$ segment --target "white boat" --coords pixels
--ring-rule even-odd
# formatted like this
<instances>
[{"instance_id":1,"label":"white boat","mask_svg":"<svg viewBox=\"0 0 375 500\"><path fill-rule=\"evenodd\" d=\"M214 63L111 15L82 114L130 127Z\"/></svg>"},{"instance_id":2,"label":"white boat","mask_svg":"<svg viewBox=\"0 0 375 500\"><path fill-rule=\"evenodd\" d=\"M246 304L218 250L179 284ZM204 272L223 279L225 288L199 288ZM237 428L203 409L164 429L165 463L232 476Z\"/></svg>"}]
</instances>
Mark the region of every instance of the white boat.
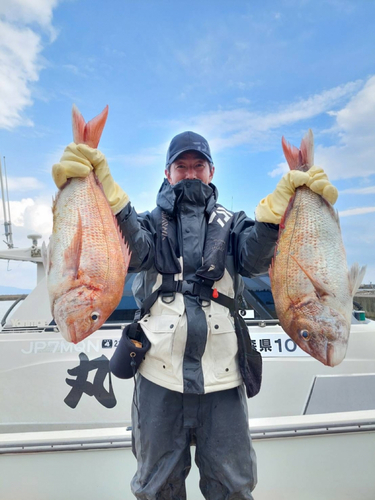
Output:
<instances>
[{"instance_id":1,"label":"white boat","mask_svg":"<svg viewBox=\"0 0 375 500\"><path fill-rule=\"evenodd\" d=\"M363 411L309 416L250 419L254 445L258 459L258 485L254 493L255 500L292 500L323 500L350 499L373 500L375 489L373 473L375 463L375 411ZM66 431L38 432L0 435L0 498L8 500L62 500L78 498L82 500L120 500L132 498L129 487L131 478L136 468L136 463L131 451L131 433L126 428L113 428ZM188 499L202 500L198 487L199 478L197 468L193 466L187 481Z\"/></svg>"},{"instance_id":2,"label":"white boat","mask_svg":"<svg viewBox=\"0 0 375 500\"><path fill-rule=\"evenodd\" d=\"M132 278L128 279L122 302L107 323L98 331L77 345L67 343L61 336L51 316L45 281L40 270L38 284L25 300L6 317L0 335L0 391L1 397L0 420L0 498L8 500L86 498L92 500L106 498L131 498L129 484L136 465L131 451L130 416L133 382L118 380L108 373L108 362L119 340L123 326L132 319L135 304L129 289ZM267 299L268 284L260 279L247 283L247 301L256 308L254 317L246 318L251 336L262 353L264 364L262 389L259 395L248 401L250 425L259 464L259 483L254 494L256 500L274 499L329 500L348 498L375 499L375 482L372 472L375 466L375 322L354 317L346 359L336 368L326 367L300 350L272 317ZM188 480L189 498L200 499L198 473L194 465ZM41 265L35 241L33 247L18 253L18 257ZM12 249L0 253L0 258L12 258ZM18 479L22 470L22 484Z\"/></svg>"}]
</instances>

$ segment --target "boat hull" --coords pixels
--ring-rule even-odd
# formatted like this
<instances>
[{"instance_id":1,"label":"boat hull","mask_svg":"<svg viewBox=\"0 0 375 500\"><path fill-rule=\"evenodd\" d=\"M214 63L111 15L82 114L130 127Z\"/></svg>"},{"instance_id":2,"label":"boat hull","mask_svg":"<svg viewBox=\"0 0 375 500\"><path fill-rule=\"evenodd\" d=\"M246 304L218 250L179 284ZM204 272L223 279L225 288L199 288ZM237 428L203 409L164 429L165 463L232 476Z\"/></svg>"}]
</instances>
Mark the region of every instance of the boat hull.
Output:
<instances>
[{"instance_id":1,"label":"boat hull","mask_svg":"<svg viewBox=\"0 0 375 500\"><path fill-rule=\"evenodd\" d=\"M0 334L0 390L2 405L0 413L0 432L17 432L24 431L116 426L130 426L133 380L120 380L108 374L108 363L121 336L121 327L96 331L91 337L76 345L69 343L62 339L59 333L33 330L4 332ZM258 326L249 326L251 336L260 346L262 340L267 340L267 345L273 346L273 351L262 352L264 364L262 389L256 397L248 400L250 418L300 415L304 413L317 377L336 377L354 375L375 374L375 347L374 322L353 325L346 359L336 368L327 367L305 354L294 349L287 336L278 325ZM366 398L368 387L361 388L362 380L357 380L359 392L363 392L362 407L356 398L352 405L345 390L342 395L345 406L332 406L332 400L327 400L327 407L323 412L375 408L375 398ZM85 372L83 368L85 359L89 362L90 370ZM278 349L286 344L291 351ZM86 390L92 388L91 395Z\"/></svg>"},{"instance_id":2,"label":"boat hull","mask_svg":"<svg viewBox=\"0 0 375 500\"><path fill-rule=\"evenodd\" d=\"M341 500L345 498L360 498L364 500L373 500L375 493L373 474L375 466L375 411L264 419L251 419L249 423L258 460L258 483L254 495L257 500L288 500L295 498L301 500ZM0 452L1 468L0 497L9 500L64 500L78 497L82 500L101 500L106 497L115 500L131 499L130 482L136 468L136 462L131 450L131 432L123 428L113 429L100 429L0 435ZM187 479L188 498L196 500L203 499L198 487L200 474L194 464ZM18 480L22 470L22 481Z\"/></svg>"}]
</instances>

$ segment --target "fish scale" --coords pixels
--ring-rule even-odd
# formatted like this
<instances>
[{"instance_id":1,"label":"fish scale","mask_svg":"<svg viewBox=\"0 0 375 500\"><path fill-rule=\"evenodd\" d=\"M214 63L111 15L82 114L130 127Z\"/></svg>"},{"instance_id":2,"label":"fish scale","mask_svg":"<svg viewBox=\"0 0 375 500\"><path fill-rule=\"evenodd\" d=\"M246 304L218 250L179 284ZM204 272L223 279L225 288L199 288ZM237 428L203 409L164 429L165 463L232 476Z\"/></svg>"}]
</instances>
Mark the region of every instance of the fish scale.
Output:
<instances>
[{"instance_id":1,"label":"fish scale","mask_svg":"<svg viewBox=\"0 0 375 500\"><path fill-rule=\"evenodd\" d=\"M53 204L53 230L47 252L44 248L44 260L47 273L47 283L52 313L61 333L66 340L77 343L98 329L105 322L121 300L126 276L131 254L118 227L116 219L112 212L101 185L93 171L86 178L70 178L59 192ZM107 108L97 118L86 124L77 109L73 107L74 141L87 144L96 148L107 117Z\"/></svg>"},{"instance_id":2,"label":"fish scale","mask_svg":"<svg viewBox=\"0 0 375 500\"><path fill-rule=\"evenodd\" d=\"M281 223L274 257L270 270L271 285L277 314L282 327L299 347L326 365L334 366L340 363L345 357L350 330L354 294L357 290L365 273L365 267L360 268L356 263L348 272L345 249L342 240L338 215L329 203L306 186L297 187L293 197L290 201ZM307 172L313 163L313 136L310 130L302 140L300 150L283 141L283 149L290 168Z\"/></svg>"},{"instance_id":3,"label":"fish scale","mask_svg":"<svg viewBox=\"0 0 375 500\"><path fill-rule=\"evenodd\" d=\"M281 295L280 301L285 301L284 308L289 301L297 303L308 294L315 295L315 289L311 281L306 274L291 256L295 257L305 270L317 277L330 288L331 292L339 298L337 306L345 317L350 318L351 312L351 307L344 309L350 300L348 274L341 271L346 268L346 255L340 234L340 228L333 208L319 196L306 187L297 188L292 208L288 217L288 222L279 239L277 250L278 256L273 271L276 275L280 267Z\"/></svg>"},{"instance_id":4,"label":"fish scale","mask_svg":"<svg viewBox=\"0 0 375 500\"><path fill-rule=\"evenodd\" d=\"M86 236L82 240L82 249L80 265L80 271L84 273L86 268L90 268L90 275L95 278L97 286L103 285L111 274L124 269L120 258L120 263L111 259L106 260L93 258L97 255L104 255L109 253L118 236L117 231L105 231L105 228L113 226L113 218L101 193L96 198L94 195L96 190L101 190L94 178L94 173L84 179L73 179L59 194L54 207L54 219L53 242L55 252L54 265L49 276L51 287L55 281L57 286L61 286L61 276L64 272L65 265L64 252L68 249L77 230L78 222L78 213L80 213L82 222L82 230Z\"/></svg>"}]
</instances>

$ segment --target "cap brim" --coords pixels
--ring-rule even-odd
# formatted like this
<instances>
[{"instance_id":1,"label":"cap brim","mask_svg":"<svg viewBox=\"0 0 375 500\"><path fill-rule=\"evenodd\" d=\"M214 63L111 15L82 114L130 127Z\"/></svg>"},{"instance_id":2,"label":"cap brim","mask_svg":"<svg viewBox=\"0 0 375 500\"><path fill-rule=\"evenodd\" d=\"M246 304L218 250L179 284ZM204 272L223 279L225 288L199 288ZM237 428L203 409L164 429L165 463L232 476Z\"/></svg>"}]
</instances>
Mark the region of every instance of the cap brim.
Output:
<instances>
[{"instance_id":1,"label":"cap brim","mask_svg":"<svg viewBox=\"0 0 375 500\"><path fill-rule=\"evenodd\" d=\"M177 157L183 153L189 151L193 151L202 154L209 162L211 164L213 163L212 158L208 155L202 151L193 149L194 148L189 147L184 149L183 149L176 153L169 159L169 163L166 163L166 167L170 166L177 158Z\"/></svg>"}]
</instances>

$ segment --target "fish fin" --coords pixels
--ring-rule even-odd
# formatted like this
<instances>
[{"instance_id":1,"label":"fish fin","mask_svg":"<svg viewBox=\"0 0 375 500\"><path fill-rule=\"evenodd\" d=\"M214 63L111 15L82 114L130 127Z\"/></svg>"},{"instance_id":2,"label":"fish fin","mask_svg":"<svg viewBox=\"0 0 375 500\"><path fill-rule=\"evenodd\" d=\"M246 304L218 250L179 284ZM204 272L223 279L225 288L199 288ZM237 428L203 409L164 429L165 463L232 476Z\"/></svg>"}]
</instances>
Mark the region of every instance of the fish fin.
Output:
<instances>
[{"instance_id":1,"label":"fish fin","mask_svg":"<svg viewBox=\"0 0 375 500\"><path fill-rule=\"evenodd\" d=\"M52 236L50 236L48 245L47 246L43 240L41 251L42 260L45 272L47 276L50 272L52 265L52 261L51 256L53 253L53 240Z\"/></svg>"},{"instance_id":2,"label":"fish fin","mask_svg":"<svg viewBox=\"0 0 375 500\"><path fill-rule=\"evenodd\" d=\"M41 253L43 264L46 274L48 274L49 268L49 247L47 247L44 241L43 241L41 249Z\"/></svg>"},{"instance_id":3,"label":"fish fin","mask_svg":"<svg viewBox=\"0 0 375 500\"><path fill-rule=\"evenodd\" d=\"M290 199L288 203L288 205L280 222L279 227L279 232L281 232L285 227L285 223L289 214L293 207L295 198L295 193Z\"/></svg>"},{"instance_id":4,"label":"fish fin","mask_svg":"<svg viewBox=\"0 0 375 500\"><path fill-rule=\"evenodd\" d=\"M101 113L87 123L85 121L82 115L79 111L75 104L73 105L72 110L73 141L77 144L85 144L93 148L97 148L108 116L108 104Z\"/></svg>"},{"instance_id":5,"label":"fish fin","mask_svg":"<svg viewBox=\"0 0 375 500\"><path fill-rule=\"evenodd\" d=\"M334 216L337 223L339 227L339 228L341 232L341 226L340 221L339 214L338 210L335 210L334 212Z\"/></svg>"},{"instance_id":6,"label":"fish fin","mask_svg":"<svg viewBox=\"0 0 375 500\"><path fill-rule=\"evenodd\" d=\"M268 272L271 283L272 286L273 273L274 261L274 256L271 261L271 263L269 267Z\"/></svg>"},{"instance_id":7,"label":"fish fin","mask_svg":"<svg viewBox=\"0 0 375 500\"><path fill-rule=\"evenodd\" d=\"M351 289L351 293L353 297L361 284L365 274L367 266L362 266L360 269L358 263L354 263L350 269L349 272L349 284Z\"/></svg>"},{"instance_id":8,"label":"fish fin","mask_svg":"<svg viewBox=\"0 0 375 500\"><path fill-rule=\"evenodd\" d=\"M282 140L282 146L284 154L290 169L293 170L302 170L306 171L313 165L314 155L314 143L313 134L310 128L302 140L300 149L294 146L287 142L283 135Z\"/></svg>"},{"instance_id":9,"label":"fish fin","mask_svg":"<svg viewBox=\"0 0 375 500\"><path fill-rule=\"evenodd\" d=\"M126 269L125 270L126 274L130 263L132 252L131 252L128 244L124 239L124 237L118 224L117 219L115 215L113 215L116 229L120 241L122 253Z\"/></svg>"},{"instance_id":10,"label":"fish fin","mask_svg":"<svg viewBox=\"0 0 375 500\"><path fill-rule=\"evenodd\" d=\"M61 191L59 191L56 195L52 197L52 209L51 207L53 215L55 215L55 212L59 196L59 195Z\"/></svg>"},{"instance_id":11,"label":"fish fin","mask_svg":"<svg viewBox=\"0 0 375 500\"><path fill-rule=\"evenodd\" d=\"M65 274L73 274L74 278L77 279L80 262L82 247L82 222L79 210L78 212L78 220L76 233L72 239L70 246L64 252Z\"/></svg>"},{"instance_id":12,"label":"fish fin","mask_svg":"<svg viewBox=\"0 0 375 500\"><path fill-rule=\"evenodd\" d=\"M129 248L128 244L126 242L124 246L123 244L121 247L126 269L126 273L127 271L129 266L132 253Z\"/></svg>"},{"instance_id":13,"label":"fish fin","mask_svg":"<svg viewBox=\"0 0 375 500\"><path fill-rule=\"evenodd\" d=\"M309 279L314 287L316 293L319 299L325 296L330 296L335 297L335 295L332 291L328 289L327 285L322 282L319 278L315 277L314 277L304 268L294 256L290 254L290 256L297 264Z\"/></svg>"}]
</instances>

